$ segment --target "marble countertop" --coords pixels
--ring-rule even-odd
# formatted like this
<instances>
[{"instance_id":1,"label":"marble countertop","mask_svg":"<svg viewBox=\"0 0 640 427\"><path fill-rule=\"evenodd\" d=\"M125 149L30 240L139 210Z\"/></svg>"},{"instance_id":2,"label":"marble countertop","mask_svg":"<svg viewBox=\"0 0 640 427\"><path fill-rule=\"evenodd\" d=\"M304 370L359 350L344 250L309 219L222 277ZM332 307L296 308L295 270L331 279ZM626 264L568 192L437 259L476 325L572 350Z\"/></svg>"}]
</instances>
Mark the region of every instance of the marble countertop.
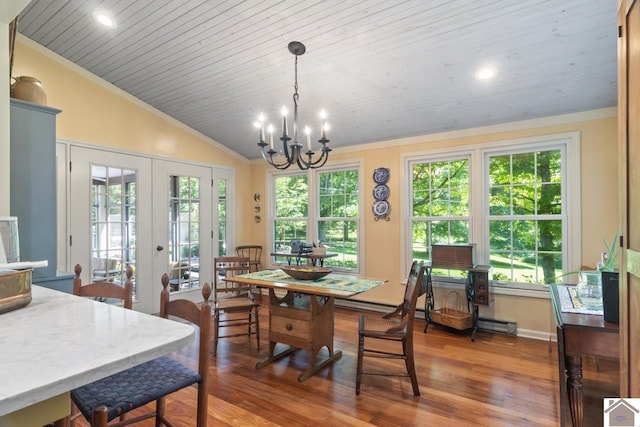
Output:
<instances>
[{"instance_id":1,"label":"marble countertop","mask_svg":"<svg viewBox=\"0 0 640 427\"><path fill-rule=\"evenodd\" d=\"M194 328L190 325L137 312L37 286L32 286L32 303L25 307L0 315L0 416L4 415L69 391L80 386L179 349L194 340Z\"/></svg>"}]
</instances>

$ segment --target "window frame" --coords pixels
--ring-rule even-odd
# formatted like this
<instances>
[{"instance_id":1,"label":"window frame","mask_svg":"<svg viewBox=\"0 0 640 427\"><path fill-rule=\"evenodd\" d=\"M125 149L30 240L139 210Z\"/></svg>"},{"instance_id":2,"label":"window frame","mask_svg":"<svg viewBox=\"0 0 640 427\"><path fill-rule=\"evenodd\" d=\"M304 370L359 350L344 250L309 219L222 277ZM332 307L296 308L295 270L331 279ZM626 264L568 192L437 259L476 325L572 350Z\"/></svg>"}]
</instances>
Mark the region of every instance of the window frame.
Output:
<instances>
[{"instance_id":1,"label":"window frame","mask_svg":"<svg viewBox=\"0 0 640 427\"><path fill-rule=\"evenodd\" d=\"M467 155L471 158L469 162L470 198L469 202L470 216L469 230L470 241L477 244L477 259L479 264L489 264L489 189L488 160L491 155L560 149L562 153L562 179L563 211L562 215L563 261L564 271L571 271L579 268L581 260L581 195L580 132L562 133L498 141L493 141L477 144L438 148L402 155L402 181L408 184L402 186L400 214L404 221L402 226L400 258L402 277L406 276L411 263L412 221L412 165L419 162L428 162L458 159ZM538 289L545 288L540 284L533 284L493 281L491 285L511 288ZM460 282L438 276L438 281Z\"/></svg>"},{"instance_id":2,"label":"window frame","mask_svg":"<svg viewBox=\"0 0 640 427\"><path fill-rule=\"evenodd\" d=\"M275 179L278 177L300 175L307 174L307 184L309 192L306 223L307 229L307 238L315 240L318 233L318 222L327 220L320 217L320 184L319 173L338 172L348 170L358 170L358 216L352 219L357 222L358 241L357 248L357 269L343 269L339 267L332 267L335 271L339 271L344 274L362 274L365 270L364 262L365 258L364 250L365 246L364 239L364 193L363 163L361 159L353 160L332 163L321 168L302 171L298 169L281 171L272 169L266 170L267 194L267 220L268 224L267 231L267 268L277 268L278 266L270 255L274 246L274 223L276 219L275 204Z\"/></svg>"}]
</instances>

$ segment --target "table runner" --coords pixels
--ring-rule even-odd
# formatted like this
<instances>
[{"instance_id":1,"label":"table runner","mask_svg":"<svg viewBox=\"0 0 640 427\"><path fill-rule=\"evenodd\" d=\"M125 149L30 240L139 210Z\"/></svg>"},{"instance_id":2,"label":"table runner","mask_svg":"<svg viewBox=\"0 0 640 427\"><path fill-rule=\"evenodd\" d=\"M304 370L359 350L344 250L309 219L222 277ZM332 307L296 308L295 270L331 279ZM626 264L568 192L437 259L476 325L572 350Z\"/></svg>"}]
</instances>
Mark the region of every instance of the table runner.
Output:
<instances>
[{"instance_id":1,"label":"table runner","mask_svg":"<svg viewBox=\"0 0 640 427\"><path fill-rule=\"evenodd\" d=\"M561 303L561 311L569 313L584 314L603 315L603 309L595 310L586 308L579 299L577 294L577 290L575 286L557 286L559 298Z\"/></svg>"},{"instance_id":2,"label":"table runner","mask_svg":"<svg viewBox=\"0 0 640 427\"><path fill-rule=\"evenodd\" d=\"M296 280L281 270L263 270L257 272L240 275L239 277L276 282L283 282L312 287L319 287L354 292L364 292L386 282L382 280L361 279L351 276L331 273L325 277L312 281Z\"/></svg>"}]
</instances>

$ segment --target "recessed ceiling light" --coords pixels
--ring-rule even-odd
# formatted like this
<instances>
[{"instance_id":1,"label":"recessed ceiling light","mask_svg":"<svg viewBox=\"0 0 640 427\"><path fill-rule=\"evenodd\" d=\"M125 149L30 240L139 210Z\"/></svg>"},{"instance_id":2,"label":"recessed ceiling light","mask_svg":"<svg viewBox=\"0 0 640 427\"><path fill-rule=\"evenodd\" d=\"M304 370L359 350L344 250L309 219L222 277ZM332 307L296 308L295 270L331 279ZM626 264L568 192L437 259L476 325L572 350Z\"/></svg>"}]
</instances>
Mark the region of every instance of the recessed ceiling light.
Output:
<instances>
[{"instance_id":1,"label":"recessed ceiling light","mask_svg":"<svg viewBox=\"0 0 640 427\"><path fill-rule=\"evenodd\" d=\"M104 26L110 28L114 28L115 26L115 22L113 18L108 14L104 12L94 12L93 15L97 22L98 22Z\"/></svg>"},{"instance_id":2,"label":"recessed ceiling light","mask_svg":"<svg viewBox=\"0 0 640 427\"><path fill-rule=\"evenodd\" d=\"M497 75L497 71L495 68L491 67L484 67L479 69L478 69L475 74L476 79L481 80L489 80L493 78Z\"/></svg>"}]
</instances>

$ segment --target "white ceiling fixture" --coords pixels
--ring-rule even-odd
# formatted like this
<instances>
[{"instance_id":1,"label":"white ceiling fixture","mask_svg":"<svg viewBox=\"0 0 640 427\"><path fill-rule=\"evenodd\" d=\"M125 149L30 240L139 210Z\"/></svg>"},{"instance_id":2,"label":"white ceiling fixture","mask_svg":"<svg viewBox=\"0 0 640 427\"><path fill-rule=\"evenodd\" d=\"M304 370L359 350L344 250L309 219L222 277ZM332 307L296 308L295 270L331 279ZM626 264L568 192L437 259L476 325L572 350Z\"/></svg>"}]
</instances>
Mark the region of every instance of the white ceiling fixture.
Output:
<instances>
[{"instance_id":1,"label":"white ceiling fixture","mask_svg":"<svg viewBox=\"0 0 640 427\"><path fill-rule=\"evenodd\" d=\"M480 68L476 71L475 76L477 80L486 81L486 80L490 80L496 77L498 73L497 69L494 67L489 66L485 66L485 67Z\"/></svg>"},{"instance_id":2,"label":"white ceiling fixture","mask_svg":"<svg viewBox=\"0 0 640 427\"><path fill-rule=\"evenodd\" d=\"M93 13L93 15L94 19L102 25L108 28L115 28L115 20L107 13L103 11L97 11Z\"/></svg>"}]
</instances>

